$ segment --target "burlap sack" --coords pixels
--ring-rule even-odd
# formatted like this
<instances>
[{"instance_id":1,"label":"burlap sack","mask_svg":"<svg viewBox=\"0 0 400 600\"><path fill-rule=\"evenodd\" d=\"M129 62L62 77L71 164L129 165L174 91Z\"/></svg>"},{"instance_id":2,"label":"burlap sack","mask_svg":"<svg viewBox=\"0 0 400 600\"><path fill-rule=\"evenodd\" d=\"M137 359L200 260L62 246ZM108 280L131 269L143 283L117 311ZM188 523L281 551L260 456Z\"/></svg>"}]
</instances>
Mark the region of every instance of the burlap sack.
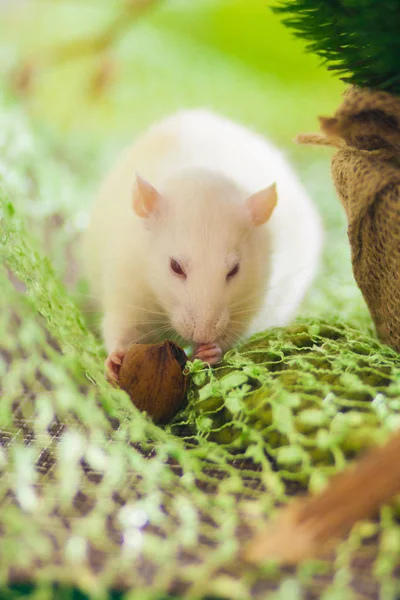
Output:
<instances>
[{"instance_id":1,"label":"burlap sack","mask_svg":"<svg viewBox=\"0 0 400 600\"><path fill-rule=\"evenodd\" d=\"M351 247L354 276L368 306L380 339L400 352L400 99L387 93L365 89L351 88L346 93L343 102L333 118L321 118L322 136L299 136L300 143L316 143L337 146L338 150L332 158L331 166L335 187L348 217L348 235Z\"/></svg>"}]
</instances>

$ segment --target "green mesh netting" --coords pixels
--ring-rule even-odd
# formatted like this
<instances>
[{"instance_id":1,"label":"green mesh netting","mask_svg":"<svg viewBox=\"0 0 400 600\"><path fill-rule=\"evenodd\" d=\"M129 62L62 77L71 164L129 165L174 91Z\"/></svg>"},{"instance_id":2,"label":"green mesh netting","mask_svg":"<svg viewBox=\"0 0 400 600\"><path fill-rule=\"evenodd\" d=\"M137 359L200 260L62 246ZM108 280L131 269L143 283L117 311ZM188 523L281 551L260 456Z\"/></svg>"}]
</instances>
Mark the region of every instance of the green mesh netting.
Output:
<instances>
[{"instance_id":1,"label":"green mesh netting","mask_svg":"<svg viewBox=\"0 0 400 600\"><path fill-rule=\"evenodd\" d=\"M228 354L222 367L211 371L197 362L191 365L191 386L187 404L167 428L156 427L132 406L126 395L109 387L103 376L103 349L87 328L70 290L85 289L76 285L76 232L82 227L87 184L74 174L65 157L56 160L42 140L33 138L22 112L1 103L0 168L3 184L0 194L1 237L0 310L0 570L1 598L30 593L30 597L51 598L54 583L77 588L92 598L104 598L107 590L119 591L131 599L152 599L182 594L189 598L211 597L295 600L299 599L394 598L400 584L400 528L396 507L382 509L379 521L359 524L327 562L307 562L295 569L283 569L270 565L254 570L234 562L238 548L249 538L250 530L300 491L320 489L329 477L366 448L388 436L400 423L400 357L374 340L367 315L351 277L343 218L332 196L323 195L320 205L333 212L324 268L304 310L321 316L299 320L290 328L262 333ZM35 585L26 592L11 586L23 582Z\"/></svg>"}]
</instances>

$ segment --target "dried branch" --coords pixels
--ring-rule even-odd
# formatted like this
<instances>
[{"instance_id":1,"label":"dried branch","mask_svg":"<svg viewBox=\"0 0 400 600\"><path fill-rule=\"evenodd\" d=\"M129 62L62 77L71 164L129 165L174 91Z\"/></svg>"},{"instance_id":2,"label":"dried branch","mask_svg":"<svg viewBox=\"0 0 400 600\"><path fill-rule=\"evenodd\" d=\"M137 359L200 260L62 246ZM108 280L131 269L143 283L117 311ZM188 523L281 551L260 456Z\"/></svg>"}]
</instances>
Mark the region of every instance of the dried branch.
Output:
<instances>
[{"instance_id":1,"label":"dried branch","mask_svg":"<svg viewBox=\"0 0 400 600\"><path fill-rule=\"evenodd\" d=\"M10 83L15 92L22 96L27 95L33 90L36 77L46 66L59 66L67 62L87 57L100 55L101 61L94 73L88 88L89 94L94 97L104 91L116 75L116 64L109 55L112 46L126 31L154 5L161 0L126 0L120 12L104 30L92 37L75 40L55 48L39 52L35 56L31 56L29 60L17 66L10 74Z\"/></svg>"},{"instance_id":2,"label":"dried branch","mask_svg":"<svg viewBox=\"0 0 400 600\"><path fill-rule=\"evenodd\" d=\"M118 37L119 38L131 27L132 23L142 17L149 8L160 0L130 0L125 5L123 9L108 26L106 29L94 37L77 40L55 49L51 56L45 61L57 62L61 63L80 58L92 54L101 53L109 49Z\"/></svg>"}]
</instances>

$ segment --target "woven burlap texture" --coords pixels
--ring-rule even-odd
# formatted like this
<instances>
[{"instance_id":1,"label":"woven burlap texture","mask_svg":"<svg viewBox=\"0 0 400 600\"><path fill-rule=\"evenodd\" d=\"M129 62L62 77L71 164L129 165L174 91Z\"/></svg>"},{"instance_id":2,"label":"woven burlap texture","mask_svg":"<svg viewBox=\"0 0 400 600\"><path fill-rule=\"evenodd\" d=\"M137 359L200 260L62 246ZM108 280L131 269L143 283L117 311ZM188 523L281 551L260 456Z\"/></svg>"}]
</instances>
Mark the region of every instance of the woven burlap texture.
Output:
<instances>
[{"instance_id":1,"label":"woven burlap texture","mask_svg":"<svg viewBox=\"0 0 400 600\"><path fill-rule=\"evenodd\" d=\"M350 243L354 276L367 304L380 339L398 351L400 350L400 99L385 92L354 88L347 89L343 102L333 118L321 118L321 126L326 138L304 137L303 141L338 146L338 150L332 158L332 174L334 183L348 220L348 235Z\"/></svg>"}]
</instances>

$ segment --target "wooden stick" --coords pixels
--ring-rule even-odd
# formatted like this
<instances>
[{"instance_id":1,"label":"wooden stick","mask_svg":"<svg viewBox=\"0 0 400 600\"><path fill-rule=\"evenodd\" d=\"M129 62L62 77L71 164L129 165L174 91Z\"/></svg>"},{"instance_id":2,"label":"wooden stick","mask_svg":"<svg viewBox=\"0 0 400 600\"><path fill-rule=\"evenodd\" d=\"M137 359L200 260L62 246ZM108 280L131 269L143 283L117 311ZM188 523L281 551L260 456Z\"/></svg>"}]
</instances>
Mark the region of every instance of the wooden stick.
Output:
<instances>
[{"instance_id":1,"label":"wooden stick","mask_svg":"<svg viewBox=\"0 0 400 600\"><path fill-rule=\"evenodd\" d=\"M294 140L296 143L304 145L313 145L324 146L329 147L342 148L346 146L345 142L340 138L336 136L331 136L323 134L317 133L311 133L307 134L298 134Z\"/></svg>"},{"instance_id":2,"label":"wooden stick","mask_svg":"<svg viewBox=\"0 0 400 600\"><path fill-rule=\"evenodd\" d=\"M357 521L373 517L379 508L400 493L400 430L382 447L375 448L342 473L333 477L325 489L314 496L307 496L303 499L295 501L281 511L275 522L268 525L246 546L242 554L243 560L253 564L259 564L266 560L274 560L281 563L294 564L304 559L316 557L331 543L346 534Z\"/></svg>"}]
</instances>

